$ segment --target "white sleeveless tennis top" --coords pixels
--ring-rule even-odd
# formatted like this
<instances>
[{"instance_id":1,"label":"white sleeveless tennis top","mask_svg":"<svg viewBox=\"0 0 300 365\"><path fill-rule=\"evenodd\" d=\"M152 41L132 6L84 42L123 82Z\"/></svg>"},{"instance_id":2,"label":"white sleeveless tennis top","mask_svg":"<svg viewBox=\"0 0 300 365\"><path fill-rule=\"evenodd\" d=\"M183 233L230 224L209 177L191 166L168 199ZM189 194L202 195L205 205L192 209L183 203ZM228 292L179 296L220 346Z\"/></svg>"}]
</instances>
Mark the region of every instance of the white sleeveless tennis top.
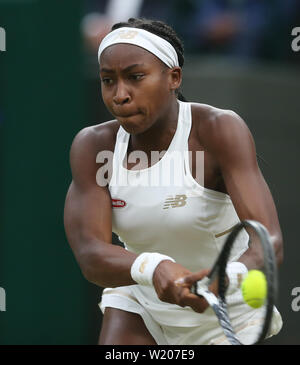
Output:
<instances>
[{"instance_id":1,"label":"white sleeveless tennis top","mask_svg":"<svg viewBox=\"0 0 300 365\"><path fill-rule=\"evenodd\" d=\"M123 165L124 159L127 152L130 135L120 126L117 136L114 154L112 175L109 186L112 202L112 224L113 230L124 244L126 249L137 254L144 252L156 252L170 256L177 262L193 272L211 267L232 227L240 221L229 196L226 194L205 188L197 183L192 176L189 168L188 141L192 123L191 104L179 101L179 112L177 128L169 147L161 160L149 168L138 170L128 170ZM241 233L239 243L232 252L231 260L237 260L248 247L248 236L246 232Z\"/></svg>"}]
</instances>

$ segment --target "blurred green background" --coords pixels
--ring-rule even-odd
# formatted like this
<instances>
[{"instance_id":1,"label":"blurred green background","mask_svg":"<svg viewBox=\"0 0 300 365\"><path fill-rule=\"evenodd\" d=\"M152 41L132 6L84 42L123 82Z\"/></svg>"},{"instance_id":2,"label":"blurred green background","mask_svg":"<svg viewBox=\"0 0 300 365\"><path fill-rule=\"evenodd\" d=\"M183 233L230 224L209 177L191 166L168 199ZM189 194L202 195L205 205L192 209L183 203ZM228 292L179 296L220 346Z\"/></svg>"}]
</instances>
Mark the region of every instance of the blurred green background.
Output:
<instances>
[{"instance_id":1,"label":"blurred green background","mask_svg":"<svg viewBox=\"0 0 300 365\"><path fill-rule=\"evenodd\" d=\"M0 0L0 26L6 30L7 51L0 53L0 104L1 166L0 286L6 290L6 311L0 312L0 344L96 344L102 319L97 305L101 296L101 289L87 282L83 277L66 240L63 225L63 209L65 196L71 180L69 164L69 148L76 133L85 126L100 123L110 118L102 103L95 50L90 47L82 30L82 21L87 12L87 2L80 0L51 1L33 0ZM282 29L282 38L277 38L285 52L271 52L271 48L249 61L202 52L198 53L190 49L184 71L183 94L190 100L237 111L248 124L255 138L258 153L267 163L261 162L261 168L270 186L276 203L285 240L285 261L280 270L280 291L278 306L284 318L284 326L280 334L269 341L270 344L300 344L300 312L294 312L291 307L293 287L300 287L300 271L298 263L300 253L297 222L300 199L298 192L300 180L299 163L299 146L300 122L299 118L300 72L299 56L290 49L292 22L290 28ZM192 2L180 1L182 6Z\"/></svg>"}]
</instances>

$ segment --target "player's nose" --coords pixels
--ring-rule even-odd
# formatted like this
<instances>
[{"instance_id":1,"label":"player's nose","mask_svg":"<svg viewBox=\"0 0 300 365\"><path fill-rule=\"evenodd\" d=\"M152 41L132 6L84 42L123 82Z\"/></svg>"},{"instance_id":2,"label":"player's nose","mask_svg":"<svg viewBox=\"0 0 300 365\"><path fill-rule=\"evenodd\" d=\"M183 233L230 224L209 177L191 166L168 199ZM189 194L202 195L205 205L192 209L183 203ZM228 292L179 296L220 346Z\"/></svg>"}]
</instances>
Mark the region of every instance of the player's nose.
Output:
<instances>
[{"instance_id":1,"label":"player's nose","mask_svg":"<svg viewBox=\"0 0 300 365\"><path fill-rule=\"evenodd\" d=\"M113 97L113 102L117 105L123 105L130 102L130 96L128 90L124 84L122 83L118 83L115 94Z\"/></svg>"}]
</instances>

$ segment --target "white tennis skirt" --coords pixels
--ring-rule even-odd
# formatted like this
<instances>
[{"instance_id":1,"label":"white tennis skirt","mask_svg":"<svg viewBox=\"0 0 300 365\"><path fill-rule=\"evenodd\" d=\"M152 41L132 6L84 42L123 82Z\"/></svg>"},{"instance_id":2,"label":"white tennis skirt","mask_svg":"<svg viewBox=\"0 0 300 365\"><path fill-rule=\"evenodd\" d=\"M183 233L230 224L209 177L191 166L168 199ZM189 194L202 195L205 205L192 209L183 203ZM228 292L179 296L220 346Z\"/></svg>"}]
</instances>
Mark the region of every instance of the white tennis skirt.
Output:
<instances>
[{"instance_id":1,"label":"white tennis skirt","mask_svg":"<svg viewBox=\"0 0 300 365\"><path fill-rule=\"evenodd\" d=\"M137 314L141 316L149 332L155 340L158 345L225 345L229 343L213 311L210 307L202 314L196 313L189 307L181 307L177 305L166 303L159 300L154 289L150 287L146 287L138 285L132 285L115 288L108 288L104 289L99 307L104 315L106 307L114 308ZM231 320L239 338L243 343L248 344L253 343L256 338L258 330L263 320L263 310L253 309L244 303L242 296L238 290L238 292L226 297ZM282 319L280 314L275 307L274 309L272 321L267 338L277 334L282 329Z\"/></svg>"}]
</instances>

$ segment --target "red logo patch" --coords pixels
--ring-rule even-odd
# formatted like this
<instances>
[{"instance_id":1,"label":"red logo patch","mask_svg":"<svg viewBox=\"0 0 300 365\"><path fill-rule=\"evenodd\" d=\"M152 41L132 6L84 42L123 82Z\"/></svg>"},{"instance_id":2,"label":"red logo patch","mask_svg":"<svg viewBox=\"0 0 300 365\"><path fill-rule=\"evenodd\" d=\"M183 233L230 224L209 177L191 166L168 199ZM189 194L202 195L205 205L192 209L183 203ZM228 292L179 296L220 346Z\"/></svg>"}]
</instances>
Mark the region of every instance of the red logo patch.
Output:
<instances>
[{"instance_id":1,"label":"red logo patch","mask_svg":"<svg viewBox=\"0 0 300 365\"><path fill-rule=\"evenodd\" d=\"M120 199L112 199L112 207L115 208L122 208L126 206L126 202Z\"/></svg>"}]
</instances>

